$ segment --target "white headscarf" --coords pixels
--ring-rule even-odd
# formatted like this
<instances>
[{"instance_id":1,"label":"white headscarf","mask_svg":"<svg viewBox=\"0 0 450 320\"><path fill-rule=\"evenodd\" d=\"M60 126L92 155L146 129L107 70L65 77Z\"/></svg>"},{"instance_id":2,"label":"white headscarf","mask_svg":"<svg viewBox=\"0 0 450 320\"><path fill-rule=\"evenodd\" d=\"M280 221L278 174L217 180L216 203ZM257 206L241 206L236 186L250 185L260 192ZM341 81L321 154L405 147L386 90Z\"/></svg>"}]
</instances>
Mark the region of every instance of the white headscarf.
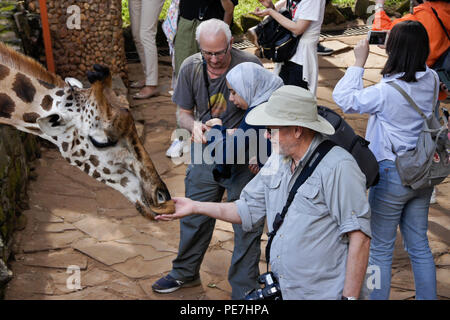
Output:
<instances>
[{"instance_id":1,"label":"white headscarf","mask_svg":"<svg viewBox=\"0 0 450 320\"><path fill-rule=\"evenodd\" d=\"M258 64L251 62L245 62L239 64L233 68L227 73L226 78L232 89L242 98L246 101L249 107L253 107L265 102L266 102L275 90L283 86L283 82L281 78Z\"/></svg>"}]
</instances>

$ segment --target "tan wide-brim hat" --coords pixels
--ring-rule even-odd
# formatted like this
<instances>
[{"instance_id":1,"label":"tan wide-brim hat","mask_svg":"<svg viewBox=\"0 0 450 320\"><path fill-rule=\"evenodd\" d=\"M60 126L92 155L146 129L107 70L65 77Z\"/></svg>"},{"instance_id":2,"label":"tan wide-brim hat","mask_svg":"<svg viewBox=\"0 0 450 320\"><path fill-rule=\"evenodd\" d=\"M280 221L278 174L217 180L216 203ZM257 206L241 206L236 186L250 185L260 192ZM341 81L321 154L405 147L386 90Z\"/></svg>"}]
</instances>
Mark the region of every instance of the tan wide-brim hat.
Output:
<instances>
[{"instance_id":1,"label":"tan wide-brim hat","mask_svg":"<svg viewBox=\"0 0 450 320\"><path fill-rule=\"evenodd\" d=\"M301 87L289 85L285 85L274 91L268 101L256 107L249 112L245 120L249 125L264 126L302 126L327 135L333 135L335 131L334 127L326 120L317 113L317 103L313 94L309 91Z\"/></svg>"}]
</instances>

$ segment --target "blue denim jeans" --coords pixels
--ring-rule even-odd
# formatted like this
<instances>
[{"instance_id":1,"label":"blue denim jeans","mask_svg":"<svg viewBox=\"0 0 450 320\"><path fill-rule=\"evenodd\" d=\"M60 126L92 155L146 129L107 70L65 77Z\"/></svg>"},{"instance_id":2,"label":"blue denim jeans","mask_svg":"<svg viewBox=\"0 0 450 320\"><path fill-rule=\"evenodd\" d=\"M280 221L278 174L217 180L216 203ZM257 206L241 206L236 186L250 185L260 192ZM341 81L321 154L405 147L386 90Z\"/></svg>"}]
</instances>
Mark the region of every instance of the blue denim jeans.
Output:
<instances>
[{"instance_id":1,"label":"blue denim jeans","mask_svg":"<svg viewBox=\"0 0 450 320\"><path fill-rule=\"evenodd\" d=\"M411 260L413 270L416 292L416 299L437 299L436 286L436 273L434 261L428 242L427 232L428 226L428 213L432 187L417 191L402 185L394 162L387 160L379 162L380 182L370 190L369 197L372 212L371 219L371 225L372 235L370 252L369 265L379 267L381 275L381 288L375 288L370 295L371 300L389 300L391 281L391 271L392 259L397 231L399 225L403 240L404 246Z\"/></svg>"}]
</instances>

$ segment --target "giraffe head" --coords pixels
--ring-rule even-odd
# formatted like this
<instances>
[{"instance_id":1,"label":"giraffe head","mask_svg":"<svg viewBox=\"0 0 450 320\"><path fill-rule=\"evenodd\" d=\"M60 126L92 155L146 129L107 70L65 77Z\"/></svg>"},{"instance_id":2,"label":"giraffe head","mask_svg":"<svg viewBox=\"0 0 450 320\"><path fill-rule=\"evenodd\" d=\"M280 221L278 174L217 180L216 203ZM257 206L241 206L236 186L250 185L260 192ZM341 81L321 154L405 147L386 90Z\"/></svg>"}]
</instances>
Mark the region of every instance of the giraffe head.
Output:
<instances>
[{"instance_id":1,"label":"giraffe head","mask_svg":"<svg viewBox=\"0 0 450 320\"><path fill-rule=\"evenodd\" d=\"M150 158L139 139L130 110L122 107L111 88L111 76L107 68L96 66L94 72L88 75L92 84L91 88L83 88L80 82L74 79L66 79L65 83L58 77L48 72L35 62L14 52L9 52L9 58L5 59L4 48L0 46L0 123L10 124L21 130L38 135L57 145L63 157L70 163L94 178L117 190L133 203L141 214L152 219L156 214L174 213L174 205L166 186L159 176ZM33 66L24 66L33 62Z\"/></svg>"}]
</instances>

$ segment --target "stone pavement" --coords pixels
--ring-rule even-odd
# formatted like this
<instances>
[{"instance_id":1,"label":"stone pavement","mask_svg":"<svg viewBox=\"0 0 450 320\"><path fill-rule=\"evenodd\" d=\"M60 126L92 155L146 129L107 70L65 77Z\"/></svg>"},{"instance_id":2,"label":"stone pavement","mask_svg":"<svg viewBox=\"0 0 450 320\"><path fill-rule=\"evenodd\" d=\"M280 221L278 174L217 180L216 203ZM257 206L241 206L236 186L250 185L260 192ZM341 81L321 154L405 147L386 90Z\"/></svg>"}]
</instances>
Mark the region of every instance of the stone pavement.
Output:
<instances>
[{"instance_id":1,"label":"stone pavement","mask_svg":"<svg viewBox=\"0 0 450 320\"><path fill-rule=\"evenodd\" d=\"M176 257L179 235L179 222L152 222L139 215L131 204L121 194L94 180L66 162L55 149L44 148L40 159L35 164L36 181L31 181L29 191L30 209L24 212L28 221L25 228L15 234L15 255L9 265L15 276L7 286L6 299L91 299L95 300L118 299L229 299L231 289L226 278L233 248L233 232L230 224L218 221L212 240L201 269L202 286L182 289L170 294L160 295L152 292L151 284L171 269L171 261ZM165 157L165 152L170 144L172 131L176 128L175 107L170 98L171 66L163 57L160 61L160 83L165 92L161 95L144 101L131 101L132 111L142 138L158 170L173 196L184 196L184 179L186 164L176 163ZM429 231L430 243L437 266L438 294L440 299L450 299L450 204L449 199L450 185L449 180L437 187L437 204L430 206ZM362 36L352 36L325 41L324 45L339 50L334 55L320 58L320 69L318 99L320 104L336 109L331 96L334 86L354 60L351 48ZM399 234L393 264L392 299L414 299L414 285L409 260L402 246ZM386 59L384 51L372 46L364 78L366 86L378 82L381 76L379 72ZM367 117L359 115L344 115L359 134L364 135ZM130 64L129 75L131 81L143 78L138 64ZM267 238L263 237L260 270L265 271L264 250ZM269 61L262 61L268 69L274 67ZM76 279L79 274L79 289Z\"/></svg>"}]
</instances>

